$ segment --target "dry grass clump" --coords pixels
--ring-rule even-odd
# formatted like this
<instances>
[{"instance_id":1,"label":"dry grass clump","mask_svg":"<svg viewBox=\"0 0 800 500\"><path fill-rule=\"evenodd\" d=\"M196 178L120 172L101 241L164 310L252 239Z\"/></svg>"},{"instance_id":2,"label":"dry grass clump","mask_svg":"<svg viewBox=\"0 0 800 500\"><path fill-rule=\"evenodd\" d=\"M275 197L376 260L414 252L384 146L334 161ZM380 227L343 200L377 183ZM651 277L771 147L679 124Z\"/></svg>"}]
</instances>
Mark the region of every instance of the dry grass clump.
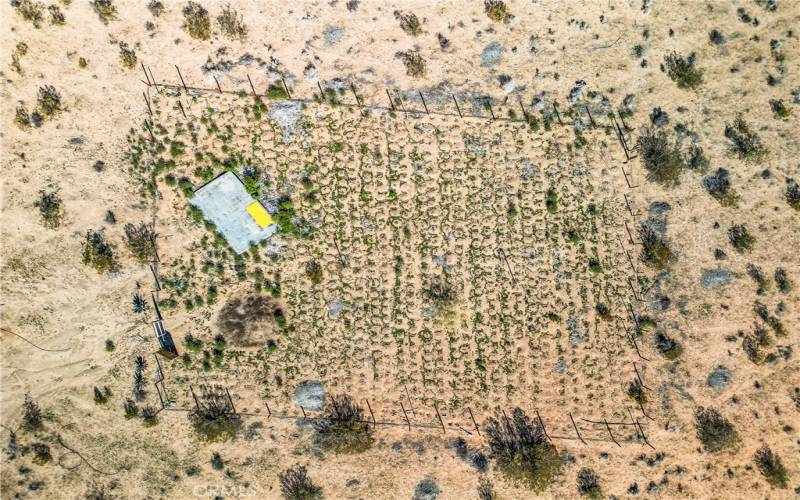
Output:
<instances>
[{"instance_id":1,"label":"dry grass clump","mask_svg":"<svg viewBox=\"0 0 800 500\"><path fill-rule=\"evenodd\" d=\"M117 10L112 0L92 0L91 5L93 9L100 19L104 24L108 24L109 21L116 19Z\"/></svg>"},{"instance_id":2,"label":"dry grass clump","mask_svg":"<svg viewBox=\"0 0 800 500\"><path fill-rule=\"evenodd\" d=\"M14 124L23 131L31 127L31 117L23 103L19 103L15 111Z\"/></svg>"},{"instance_id":3,"label":"dry grass clump","mask_svg":"<svg viewBox=\"0 0 800 500\"><path fill-rule=\"evenodd\" d=\"M50 23L53 25L64 25L66 21L63 13L60 9L58 5L53 4L48 7L48 10L50 14Z\"/></svg>"},{"instance_id":4,"label":"dry grass clump","mask_svg":"<svg viewBox=\"0 0 800 500\"><path fill-rule=\"evenodd\" d=\"M424 77L426 72L426 62L419 52L416 48L402 52L399 52L395 55L402 60L406 68L407 75L418 78Z\"/></svg>"},{"instance_id":5,"label":"dry grass clump","mask_svg":"<svg viewBox=\"0 0 800 500\"><path fill-rule=\"evenodd\" d=\"M183 10L184 22L184 28L192 38L200 40L206 40L210 38L211 34L211 25L209 13L203 6L195 2L190 1Z\"/></svg>"},{"instance_id":6,"label":"dry grass clump","mask_svg":"<svg viewBox=\"0 0 800 500\"><path fill-rule=\"evenodd\" d=\"M594 500L598 500L603 498L603 494L599 484L599 478L595 472L590 468L581 468L577 475L577 486L579 494Z\"/></svg>"},{"instance_id":7,"label":"dry grass clump","mask_svg":"<svg viewBox=\"0 0 800 500\"><path fill-rule=\"evenodd\" d=\"M58 228L61 224L64 214L63 202L56 192L52 192L48 193L44 191L40 191L40 198L33 204L39 209L42 221L42 225L48 228L53 229Z\"/></svg>"},{"instance_id":8,"label":"dry grass clump","mask_svg":"<svg viewBox=\"0 0 800 500\"><path fill-rule=\"evenodd\" d=\"M489 417L485 424L485 430L492 457L496 460L498 469L510 480L521 483L535 491L543 491L561 470L563 462L556 449L547 438L539 420L535 425L523 410L515 408L510 418L498 413L496 417Z\"/></svg>"},{"instance_id":9,"label":"dry grass clump","mask_svg":"<svg viewBox=\"0 0 800 500\"><path fill-rule=\"evenodd\" d=\"M737 194L732 190L729 173L725 168L719 168L715 173L704 178L702 182L704 187L710 195L718 201L724 206L735 206L739 198Z\"/></svg>"},{"instance_id":10,"label":"dry grass clump","mask_svg":"<svg viewBox=\"0 0 800 500\"><path fill-rule=\"evenodd\" d=\"M38 93L36 110L39 115L44 118L51 118L63 110L60 95L52 85L46 85L39 88Z\"/></svg>"},{"instance_id":11,"label":"dry grass clump","mask_svg":"<svg viewBox=\"0 0 800 500\"><path fill-rule=\"evenodd\" d=\"M323 419L315 423L316 434L313 442L324 451L331 451L335 453L360 453L370 448L374 440L372 436L372 430L368 423L364 421L364 409L359 405L348 395L332 395L326 403Z\"/></svg>"},{"instance_id":12,"label":"dry grass clump","mask_svg":"<svg viewBox=\"0 0 800 500\"><path fill-rule=\"evenodd\" d=\"M652 127L646 127L637 139L637 144L640 154L641 161L648 173L646 177L650 180L666 186L673 186L679 183L680 176L684 167L684 163L680 149L677 143L670 141L666 132Z\"/></svg>"},{"instance_id":13,"label":"dry grass clump","mask_svg":"<svg viewBox=\"0 0 800 500\"><path fill-rule=\"evenodd\" d=\"M501 0L484 0L484 7L486 15L492 20L496 22L506 22L513 18L506 4Z\"/></svg>"},{"instance_id":14,"label":"dry grass clump","mask_svg":"<svg viewBox=\"0 0 800 500\"><path fill-rule=\"evenodd\" d=\"M295 465L278 474L281 492L283 496L286 500L321 500L323 497L322 488L315 484L308 476L306 466Z\"/></svg>"},{"instance_id":15,"label":"dry grass clump","mask_svg":"<svg viewBox=\"0 0 800 500\"><path fill-rule=\"evenodd\" d=\"M712 453L718 452L732 447L740 441L737 433L730 421L724 417L716 409L699 407L695 413L695 423L697 431L697 435L706 451Z\"/></svg>"},{"instance_id":16,"label":"dry grass clump","mask_svg":"<svg viewBox=\"0 0 800 500\"><path fill-rule=\"evenodd\" d=\"M31 22L36 28L40 28L44 18L44 5L40 2L34 2L30 0L12 0L11 5L15 8L17 13L25 20Z\"/></svg>"},{"instance_id":17,"label":"dry grass clump","mask_svg":"<svg viewBox=\"0 0 800 500\"><path fill-rule=\"evenodd\" d=\"M116 256L110 243L108 243L102 233L94 230L89 230L86 234L82 252L82 260L84 264L94 269L99 273L103 273L115 271L118 267Z\"/></svg>"},{"instance_id":18,"label":"dry grass clump","mask_svg":"<svg viewBox=\"0 0 800 500\"><path fill-rule=\"evenodd\" d=\"M655 341L656 343L656 348L662 356L669 360L675 360L682 354L683 348L678 341L670 337L663 332L660 331L656 333Z\"/></svg>"},{"instance_id":19,"label":"dry grass clump","mask_svg":"<svg viewBox=\"0 0 800 500\"><path fill-rule=\"evenodd\" d=\"M675 82L679 88L686 89L695 89L702 84L702 79L703 71L695 66L697 56L693 53L686 59L675 51L665 56L663 69L665 68L668 76Z\"/></svg>"},{"instance_id":20,"label":"dry grass clump","mask_svg":"<svg viewBox=\"0 0 800 500\"><path fill-rule=\"evenodd\" d=\"M795 210L800 211L800 185L792 178L786 178L786 191L785 198L788 204Z\"/></svg>"},{"instance_id":21,"label":"dry grass clump","mask_svg":"<svg viewBox=\"0 0 800 500\"><path fill-rule=\"evenodd\" d=\"M765 328L759 325L755 325L753 333L744 336L742 342L742 348L748 357L749 360L755 364L760 365L766 361L766 353L764 353L763 349L769 347L771 343L768 332Z\"/></svg>"},{"instance_id":22,"label":"dry grass clump","mask_svg":"<svg viewBox=\"0 0 800 500\"><path fill-rule=\"evenodd\" d=\"M780 458L777 454L773 453L771 449L765 444L757 450L754 456L754 460L759 470L770 485L776 488L785 489L788 485L787 471Z\"/></svg>"},{"instance_id":23,"label":"dry grass clump","mask_svg":"<svg viewBox=\"0 0 800 500\"><path fill-rule=\"evenodd\" d=\"M247 35L247 28L243 21L243 17L235 10L228 5L226 5L223 9L221 14L216 19L217 23L225 36L232 40L244 40Z\"/></svg>"},{"instance_id":24,"label":"dry grass clump","mask_svg":"<svg viewBox=\"0 0 800 500\"><path fill-rule=\"evenodd\" d=\"M412 36L419 36L422 32L422 24L415 13L404 13L400 11L395 11L394 14L395 18L399 21L401 29L406 33Z\"/></svg>"},{"instance_id":25,"label":"dry grass clump","mask_svg":"<svg viewBox=\"0 0 800 500\"><path fill-rule=\"evenodd\" d=\"M724 135L731 143L730 149L734 153L741 159L746 161L753 162L760 161L766 155L767 150L757 133L753 131L748 123L744 120L742 115L738 114L732 124L726 124Z\"/></svg>"}]
</instances>

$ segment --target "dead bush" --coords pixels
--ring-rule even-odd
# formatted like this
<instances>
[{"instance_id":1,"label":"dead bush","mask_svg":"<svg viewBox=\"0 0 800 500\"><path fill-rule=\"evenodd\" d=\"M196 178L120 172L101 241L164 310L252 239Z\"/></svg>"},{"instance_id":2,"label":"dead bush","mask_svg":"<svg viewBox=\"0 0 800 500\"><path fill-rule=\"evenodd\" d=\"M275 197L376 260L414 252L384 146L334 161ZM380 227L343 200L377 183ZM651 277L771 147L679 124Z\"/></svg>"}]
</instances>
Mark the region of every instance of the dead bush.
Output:
<instances>
[{"instance_id":1,"label":"dead bush","mask_svg":"<svg viewBox=\"0 0 800 500\"><path fill-rule=\"evenodd\" d=\"M590 468L581 468L577 475L577 486L579 494L594 500L598 500L604 497L599 484L599 478L595 472Z\"/></svg>"},{"instance_id":2,"label":"dead bush","mask_svg":"<svg viewBox=\"0 0 800 500\"><path fill-rule=\"evenodd\" d=\"M232 439L238 434L242 424L240 419L236 414L225 388L220 385L202 385L200 389L200 394L195 408L189 417L195 431L201 439L212 442Z\"/></svg>"},{"instance_id":3,"label":"dead bush","mask_svg":"<svg viewBox=\"0 0 800 500\"><path fill-rule=\"evenodd\" d=\"M84 264L93 268L99 273L114 272L118 267L116 256L111 245L106 240L102 232L91 230L87 231L83 245L82 258Z\"/></svg>"},{"instance_id":4,"label":"dead bush","mask_svg":"<svg viewBox=\"0 0 800 500\"><path fill-rule=\"evenodd\" d=\"M52 229L56 229L61 225L64 215L63 203L56 191L50 192L40 191L40 198L34 204L39 210L43 226Z\"/></svg>"},{"instance_id":5,"label":"dead bush","mask_svg":"<svg viewBox=\"0 0 800 500\"><path fill-rule=\"evenodd\" d=\"M247 28L243 21L243 17L235 10L228 5L226 5L223 9L221 14L217 18L217 23L220 29L225 36L232 40L244 40L247 36Z\"/></svg>"},{"instance_id":6,"label":"dead bush","mask_svg":"<svg viewBox=\"0 0 800 500\"><path fill-rule=\"evenodd\" d=\"M667 75L676 83L679 88L686 89L695 89L701 85L703 81L703 71L695 66L697 56L693 53L686 58L674 51L665 56L663 69L665 67Z\"/></svg>"},{"instance_id":7,"label":"dead bush","mask_svg":"<svg viewBox=\"0 0 800 500\"><path fill-rule=\"evenodd\" d=\"M412 36L419 36L422 32L422 24L418 18L414 13L404 13L400 11L394 11L395 18L399 21L401 29L406 33Z\"/></svg>"},{"instance_id":8,"label":"dead bush","mask_svg":"<svg viewBox=\"0 0 800 500\"><path fill-rule=\"evenodd\" d=\"M726 124L724 135L731 143L730 150L737 155L740 159L750 162L756 162L762 160L766 154L767 150L757 133L751 129L750 125L746 122L741 114L738 114L732 124Z\"/></svg>"},{"instance_id":9,"label":"dead bush","mask_svg":"<svg viewBox=\"0 0 800 500\"><path fill-rule=\"evenodd\" d=\"M738 253L745 253L751 251L756 239L748 232L746 225L742 224L732 225L728 232L729 240L731 244Z\"/></svg>"},{"instance_id":10,"label":"dead bush","mask_svg":"<svg viewBox=\"0 0 800 500\"><path fill-rule=\"evenodd\" d=\"M684 166L682 155L678 144L669 140L666 131L650 127L645 127L637 140L637 146L639 150L641 161L648 174L648 179L666 186L677 185Z\"/></svg>"},{"instance_id":11,"label":"dead bush","mask_svg":"<svg viewBox=\"0 0 800 500\"><path fill-rule=\"evenodd\" d=\"M331 395L325 405L323 418L315 423L316 434L313 442L323 450L338 453L360 453L370 448L373 442L371 426L364 419L364 409L359 405L348 395Z\"/></svg>"},{"instance_id":12,"label":"dead bush","mask_svg":"<svg viewBox=\"0 0 800 500\"><path fill-rule=\"evenodd\" d=\"M786 183L786 191L785 198L790 207L800 212L800 185L795 180L791 178L787 178Z\"/></svg>"},{"instance_id":13,"label":"dead bush","mask_svg":"<svg viewBox=\"0 0 800 500\"><path fill-rule=\"evenodd\" d=\"M639 229L639 233L642 246L640 258L647 265L657 270L661 270L667 268L675 259L667 241L647 224L642 224Z\"/></svg>"},{"instance_id":14,"label":"dead bush","mask_svg":"<svg viewBox=\"0 0 800 500\"><path fill-rule=\"evenodd\" d=\"M155 252L154 243L155 234L149 224L143 223L136 225L129 223L124 226L126 245L131 253L139 262L144 263L148 262L154 259Z\"/></svg>"},{"instance_id":15,"label":"dead bush","mask_svg":"<svg viewBox=\"0 0 800 500\"><path fill-rule=\"evenodd\" d=\"M295 465L278 474L281 492L286 500L321 500L323 497L322 488L315 484L308 476L306 466Z\"/></svg>"},{"instance_id":16,"label":"dead bush","mask_svg":"<svg viewBox=\"0 0 800 500\"><path fill-rule=\"evenodd\" d=\"M426 72L426 62L417 49L413 49L402 52L398 52L397 55L403 62L406 68L407 75L412 77L419 78L424 77Z\"/></svg>"},{"instance_id":17,"label":"dead bush","mask_svg":"<svg viewBox=\"0 0 800 500\"><path fill-rule=\"evenodd\" d=\"M203 6L195 2L190 1L182 11L184 18L184 28L192 38L200 40L208 40L211 36L211 24L208 12Z\"/></svg>"}]
</instances>

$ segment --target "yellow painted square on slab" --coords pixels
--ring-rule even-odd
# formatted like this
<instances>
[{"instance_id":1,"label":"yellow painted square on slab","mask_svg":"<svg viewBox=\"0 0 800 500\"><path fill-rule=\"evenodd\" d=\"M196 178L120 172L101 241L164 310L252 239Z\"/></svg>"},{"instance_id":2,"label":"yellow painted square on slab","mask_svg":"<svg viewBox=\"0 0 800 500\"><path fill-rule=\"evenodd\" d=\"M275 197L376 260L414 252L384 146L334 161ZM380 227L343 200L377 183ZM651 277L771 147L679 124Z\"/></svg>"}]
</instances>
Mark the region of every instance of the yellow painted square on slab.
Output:
<instances>
[{"instance_id":1,"label":"yellow painted square on slab","mask_svg":"<svg viewBox=\"0 0 800 500\"><path fill-rule=\"evenodd\" d=\"M256 201L246 207L247 211L261 228L265 228L274 223L271 218L271 217L261 204L260 202Z\"/></svg>"}]
</instances>

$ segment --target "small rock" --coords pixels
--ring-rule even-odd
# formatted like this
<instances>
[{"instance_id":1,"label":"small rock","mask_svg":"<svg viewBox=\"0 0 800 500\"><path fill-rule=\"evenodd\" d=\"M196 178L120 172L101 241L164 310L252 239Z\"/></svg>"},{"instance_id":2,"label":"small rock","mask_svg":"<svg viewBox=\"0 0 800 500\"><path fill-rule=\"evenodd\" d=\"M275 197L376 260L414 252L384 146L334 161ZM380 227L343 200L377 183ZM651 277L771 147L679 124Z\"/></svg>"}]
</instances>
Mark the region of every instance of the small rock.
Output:
<instances>
[{"instance_id":1,"label":"small rock","mask_svg":"<svg viewBox=\"0 0 800 500\"><path fill-rule=\"evenodd\" d=\"M335 45L339 43L343 37L344 33L344 29L340 27L332 26L328 26L324 31L323 35L325 40L325 45L330 47Z\"/></svg>"},{"instance_id":2,"label":"small rock","mask_svg":"<svg viewBox=\"0 0 800 500\"><path fill-rule=\"evenodd\" d=\"M324 405L324 391L323 384L318 381L305 381L300 383L295 390L293 398L294 403L308 410L319 411L323 409Z\"/></svg>"},{"instance_id":3,"label":"small rock","mask_svg":"<svg viewBox=\"0 0 800 500\"><path fill-rule=\"evenodd\" d=\"M700 278L701 285L705 288L716 288L726 286L729 284L734 274L730 270L723 268L718 268L716 269L703 271Z\"/></svg>"},{"instance_id":4,"label":"small rock","mask_svg":"<svg viewBox=\"0 0 800 500\"><path fill-rule=\"evenodd\" d=\"M500 43L496 42L490 42L484 49L481 55L481 66L492 66L500 62L502 55L504 51L504 47Z\"/></svg>"},{"instance_id":5,"label":"small rock","mask_svg":"<svg viewBox=\"0 0 800 500\"><path fill-rule=\"evenodd\" d=\"M436 482L430 479L424 479L418 483L415 489L413 499L416 500L435 500L439 497L440 490Z\"/></svg>"}]
</instances>

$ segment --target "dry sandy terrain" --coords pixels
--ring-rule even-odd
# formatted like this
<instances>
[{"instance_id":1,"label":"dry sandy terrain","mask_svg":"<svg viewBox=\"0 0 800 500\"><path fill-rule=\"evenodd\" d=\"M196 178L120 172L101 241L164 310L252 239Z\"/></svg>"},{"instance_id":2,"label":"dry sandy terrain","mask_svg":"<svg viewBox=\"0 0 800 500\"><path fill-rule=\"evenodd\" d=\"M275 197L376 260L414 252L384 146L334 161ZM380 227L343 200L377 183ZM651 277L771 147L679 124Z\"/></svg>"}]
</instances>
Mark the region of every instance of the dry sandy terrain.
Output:
<instances>
[{"instance_id":1,"label":"dry sandy terrain","mask_svg":"<svg viewBox=\"0 0 800 500\"><path fill-rule=\"evenodd\" d=\"M202 1L209 24L192 24L181 2L123 2L55 1L0 4L2 75L1 353L2 496L61 498L282 498L279 474L299 464L327 498L552 498L593 497L794 498L800 490L800 374L796 353L800 332L800 133L800 3L789 1L507 1L507 19L491 20L482 1L230 2L247 31L235 34L218 21L226 2ZM276 235L239 257L189 203L193 191L224 171L234 171L281 225ZM556 472L536 489L510 474L486 421L509 417L517 407L548 432L536 449L555 452ZM320 421L345 394L361 407L372 445L356 453L337 452L320 444ZM225 387L238 414L219 436L199 431L192 415L205 386ZM172 359L155 353L153 292L180 355ZM305 381L319 381L325 389L325 410L298 406L296 389ZM155 292L150 239L131 245L130 230L143 224L156 235L160 290ZM89 259L87 234L96 230L114 257ZM703 433L702 407L720 413L713 437ZM42 410L41 423L32 426L26 395Z\"/></svg>"}]
</instances>

